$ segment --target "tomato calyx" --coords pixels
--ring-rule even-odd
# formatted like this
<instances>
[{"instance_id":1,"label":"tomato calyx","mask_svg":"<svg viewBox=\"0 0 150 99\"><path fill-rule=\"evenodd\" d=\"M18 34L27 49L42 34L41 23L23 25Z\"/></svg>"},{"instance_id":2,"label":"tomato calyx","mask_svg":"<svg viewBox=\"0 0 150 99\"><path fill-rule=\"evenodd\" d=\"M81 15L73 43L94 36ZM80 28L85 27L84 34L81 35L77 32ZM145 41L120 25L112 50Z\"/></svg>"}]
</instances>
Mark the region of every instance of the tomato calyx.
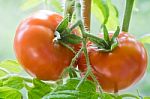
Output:
<instances>
[{"instance_id":1,"label":"tomato calyx","mask_svg":"<svg viewBox=\"0 0 150 99\"><path fill-rule=\"evenodd\" d=\"M94 44L91 45L91 47L93 47L100 51L104 52L108 52L112 51L118 46L118 42L117 37L119 34L120 30L119 25L117 28L115 32L112 36L110 39L110 37L107 29L105 25L103 25L103 38L96 37L88 33L86 33L86 35L90 41L94 43Z\"/></svg>"},{"instance_id":2,"label":"tomato calyx","mask_svg":"<svg viewBox=\"0 0 150 99\"><path fill-rule=\"evenodd\" d=\"M68 29L69 21L69 16L68 16L62 20L58 26L55 31L55 36L54 41L59 41L63 42L67 44L77 44L81 43L82 39L82 38L76 35L71 33L72 31L69 27Z\"/></svg>"}]
</instances>

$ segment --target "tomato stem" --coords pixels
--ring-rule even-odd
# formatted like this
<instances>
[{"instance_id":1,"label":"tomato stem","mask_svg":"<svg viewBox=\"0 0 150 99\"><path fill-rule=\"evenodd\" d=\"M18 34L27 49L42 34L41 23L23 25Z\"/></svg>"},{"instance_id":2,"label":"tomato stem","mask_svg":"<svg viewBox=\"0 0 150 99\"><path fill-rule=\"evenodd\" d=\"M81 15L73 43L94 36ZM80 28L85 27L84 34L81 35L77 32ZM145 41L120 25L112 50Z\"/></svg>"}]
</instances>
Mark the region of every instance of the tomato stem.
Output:
<instances>
[{"instance_id":1,"label":"tomato stem","mask_svg":"<svg viewBox=\"0 0 150 99\"><path fill-rule=\"evenodd\" d=\"M102 94L103 92L102 88L96 78L94 74L93 75L92 71L90 75L98 87L99 92Z\"/></svg>"},{"instance_id":2,"label":"tomato stem","mask_svg":"<svg viewBox=\"0 0 150 99\"><path fill-rule=\"evenodd\" d=\"M81 15L81 4L79 0L77 0L75 4L76 16L78 21L77 21L79 25L79 27L81 31L83 40L82 41L83 51L85 56L87 68L87 70L84 76L78 84L76 88L77 90L86 78L87 79L88 76L91 76L92 78L98 85L99 87L99 84L95 76L92 72L91 66L90 63L90 59L89 58L87 49L86 45L87 41L86 43L87 39L87 36L85 28L83 24L83 21ZM101 93L102 93L102 90L100 86L99 88Z\"/></svg>"},{"instance_id":3,"label":"tomato stem","mask_svg":"<svg viewBox=\"0 0 150 99\"><path fill-rule=\"evenodd\" d=\"M75 62L83 50L83 45L79 51L78 51L74 57L73 59L72 57L72 60L69 66L69 67L66 68L62 73L60 77L61 78L70 71L70 70L75 72L77 70L72 66L76 63Z\"/></svg>"},{"instance_id":4,"label":"tomato stem","mask_svg":"<svg viewBox=\"0 0 150 99\"><path fill-rule=\"evenodd\" d=\"M70 50L75 54L76 54L76 53L73 48L68 45L65 43L61 41L58 42Z\"/></svg>"},{"instance_id":5,"label":"tomato stem","mask_svg":"<svg viewBox=\"0 0 150 99\"><path fill-rule=\"evenodd\" d=\"M79 56L83 50L83 45L82 47L75 56L72 60L70 66L68 67L72 67Z\"/></svg>"},{"instance_id":6,"label":"tomato stem","mask_svg":"<svg viewBox=\"0 0 150 99\"><path fill-rule=\"evenodd\" d=\"M122 31L127 32L128 32L130 22L132 11L133 6L134 2L134 0L126 0L126 6L124 16L122 28Z\"/></svg>"},{"instance_id":7,"label":"tomato stem","mask_svg":"<svg viewBox=\"0 0 150 99\"><path fill-rule=\"evenodd\" d=\"M78 84L76 88L77 91L78 89L82 83L86 80L89 75L91 71L92 70L88 69L84 76Z\"/></svg>"}]
</instances>

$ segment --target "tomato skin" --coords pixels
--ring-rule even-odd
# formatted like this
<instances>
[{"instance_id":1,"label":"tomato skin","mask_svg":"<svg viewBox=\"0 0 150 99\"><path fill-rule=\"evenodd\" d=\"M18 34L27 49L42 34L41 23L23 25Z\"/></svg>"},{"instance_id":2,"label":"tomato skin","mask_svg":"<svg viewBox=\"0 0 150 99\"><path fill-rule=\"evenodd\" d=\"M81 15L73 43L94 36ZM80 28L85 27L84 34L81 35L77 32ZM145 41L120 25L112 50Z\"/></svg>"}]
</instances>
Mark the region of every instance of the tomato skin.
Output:
<instances>
[{"instance_id":1,"label":"tomato skin","mask_svg":"<svg viewBox=\"0 0 150 99\"><path fill-rule=\"evenodd\" d=\"M118 38L119 46L116 48L111 52L101 52L96 49L91 47L92 46L88 46L88 52L90 60L91 66L92 66L92 70L100 84L105 91L111 92L115 90L121 90L126 88L140 80L144 74L147 66L147 55L146 51L141 43L137 41L136 40L133 36L127 33L125 33L121 32ZM78 63L78 65L80 70L84 72L86 71L86 64L84 54L83 56L83 52L79 58ZM111 33L110 36L112 35Z\"/></svg>"},{"instance_id":2,"label":"tomato skin","mask_svg":"<svg viewBox=\"0 0 150 99\"><path fill-rule=\"evenodd\" d=\"M58 43L54 42L53 43L54 36L54 32L56 28L62 19L62 15L61 17L60 15L49 11L44 10L42 11L37 12L29 17L23 21L22 21L17 30L16 33L14 41L14 45L15 53L17 58L20 63L29 74L42 80L57 80L61 74L64 68L65 68L69 65L71 61L74 56L73 52L71 51L67 48Z\"/></svg>"}]
</instances>

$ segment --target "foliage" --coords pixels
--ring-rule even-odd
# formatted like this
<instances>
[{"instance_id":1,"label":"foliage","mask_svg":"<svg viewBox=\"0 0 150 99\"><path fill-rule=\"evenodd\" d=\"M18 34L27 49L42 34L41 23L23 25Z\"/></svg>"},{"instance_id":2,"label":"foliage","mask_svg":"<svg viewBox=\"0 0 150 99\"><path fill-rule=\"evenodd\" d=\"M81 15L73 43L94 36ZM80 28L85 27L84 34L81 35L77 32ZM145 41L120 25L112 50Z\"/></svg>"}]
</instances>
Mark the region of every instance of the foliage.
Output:
<instances>
[{"instance_id":1,"label":"foliage","mask_svg":"<svg viewBox=\"0 0 150 99\"><path fill-rule=\"evenodd\" d=\"M7 70L10 74L7 74L7 76L2 76L0 79L0 98L4 99L21 99L23 95L22 95L21 91L24 87L25 88L28 94L28 99L42 99L40 98L47 99L98 99L98 97L102 99L121 99L127 97L133 97L137 99L140 99L140 97L132 95L133 94L126 94L118 95L107 93L101 93L96 90L96 85L94 82L87 80L86 80L82 83L78 89L76 89L77 86L81 79L79 78L66 78L66 80L59 83L55 82L55 83L50 82L46 82L39 80L35 78L25 78L27 77L17 75L18 72L20 71L21 73L21 69L19 70L15 73L16 75L14 75L10 73L9 68L5 67L6 65L10 67L11 66L15 68L16 65L12 65L10 64L11 62L16 64L19 65L15 60L5 60L0 63L0 67L4 68L2 69L0 68L1 71ZM150 97L144 97L144 99L149 99ZM10 97L11 95L11 98Z\"/></svg>"}]
</instances>

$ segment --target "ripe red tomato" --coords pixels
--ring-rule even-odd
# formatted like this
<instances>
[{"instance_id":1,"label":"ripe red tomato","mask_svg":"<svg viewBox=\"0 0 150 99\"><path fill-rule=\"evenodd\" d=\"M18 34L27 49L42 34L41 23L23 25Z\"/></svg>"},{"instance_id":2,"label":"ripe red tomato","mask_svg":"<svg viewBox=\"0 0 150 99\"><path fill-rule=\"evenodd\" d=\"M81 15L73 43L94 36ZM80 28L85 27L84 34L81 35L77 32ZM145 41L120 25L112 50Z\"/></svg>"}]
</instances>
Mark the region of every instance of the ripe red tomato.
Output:
<instances>
[{"instance_id":1,"label":"ripe red tomato","mask_svg":"<svg viewBox=\"0 0 150 99\"><path fill-rule=\"evenodd\" d=\"M57 80L62 72L65 67L69 66L69 65L71 61L74 56L73 52L71 51L67 48L58 43L54 42L53 43L54 36L54 32L56 28L62 19L62 16L56 13L44 10L35 13L29 17L22 21L17 30L16 33L14 41L14 47L16 55L17 58L20 63L29 74L43 80Z\"/></svg>"},{"instance_id":2,"label":"ripe red tomato","mask_svg":"<svg viewBox=\"0 0 150 99\"><path fill-rule=\"evenodd\" d=\"M137 41L134 37L127 33L120 33L120 34L117 39L118 39L119 44L117 48L116 48L111 52L101 52L94 48L89 45L88 46L88 52L90 60L91 66L92 66L92 70L103 89L110 92L115 90L115 91L127 88L128 87L136 82L141 79L141 78L144 74L147 66L147 55L146 51L141 43ZM84 54L83 56L83 52L79 58L78 63L78 65L80 70L84 72L86 71L86 64Z\"/></svg>"}]
</instances>

